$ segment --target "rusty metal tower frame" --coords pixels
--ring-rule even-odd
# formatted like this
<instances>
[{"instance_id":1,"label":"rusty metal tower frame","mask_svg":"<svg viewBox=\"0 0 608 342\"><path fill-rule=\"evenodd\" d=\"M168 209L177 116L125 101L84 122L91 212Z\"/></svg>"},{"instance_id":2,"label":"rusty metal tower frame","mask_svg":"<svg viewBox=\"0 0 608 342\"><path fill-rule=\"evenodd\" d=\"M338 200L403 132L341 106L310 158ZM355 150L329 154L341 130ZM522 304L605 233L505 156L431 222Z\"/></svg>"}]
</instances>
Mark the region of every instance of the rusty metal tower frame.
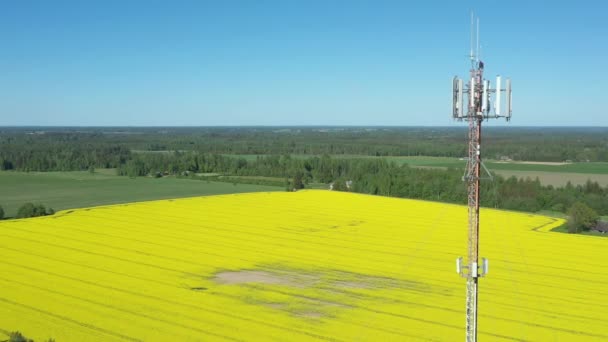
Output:
<instances>
[{"instance_id":1,"label":"rusty metal tower frame","mask_svg":"<svg viewBox=\"0 0 608 342\"><path fill-rule=\"evenodd\" d=\"M501 77L497 76L495 89L490 88L490 81L483 78L484 68L484 63L479 60L479 19L477 19L476 40L476 50L473 49L474 18L472 13L471 18L471 50L470 55L471 65L469 81L466 87L462 86L464 81L455 76L453 80L453 118L460 121L468 121L468 148L467 163L463 177L467 187L468 207L468 246L466 263L463 263L463 257L457 259L457 272L467 280L466 291L466 342L477 341L478 293L478 286L479 278L485 276L488 271L488 261L484 258L479 263L479 234L480 180L484 178L482 174L482 168L491 180L491 175L482 163L481 152L481 144L482 122L492 118L505 118L508 122L511 117L511 84L510 79L506 80L504 89L501 88ZM501 98L505 95L504 112L501 112ZM491 110L492 94L494 95L494 111ZM467 100L466 113L464 113L465 101L464 93Z\"/></svg>"}]
</instances>

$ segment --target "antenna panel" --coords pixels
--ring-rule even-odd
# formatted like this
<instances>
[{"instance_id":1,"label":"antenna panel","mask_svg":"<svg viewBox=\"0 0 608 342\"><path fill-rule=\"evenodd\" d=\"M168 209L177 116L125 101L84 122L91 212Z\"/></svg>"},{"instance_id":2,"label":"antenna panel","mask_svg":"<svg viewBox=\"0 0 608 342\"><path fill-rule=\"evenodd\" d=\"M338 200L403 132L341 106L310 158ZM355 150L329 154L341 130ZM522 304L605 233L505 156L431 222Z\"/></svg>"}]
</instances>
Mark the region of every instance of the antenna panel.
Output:
<instances>
[{"instance_id":1,"label":"antenna panel","mask_svg":"<svg viewBox=\"0 0 608 342\"><path fill-rule=\"evenodd\" d=\"M474 111L475 109L475 79L473 76L470 81L469 95L470 95L469 103L469 107L471 111Z\"/></svg>"},{"instance_id":2,"label":"antenna panel","mask_svg":"<svg viewBox=\"0 0 608 342\"><path fill-rule=\"evenodd\" d=\"M459 93L460 93L459 85L459 81L458 77L455 76L453 79L453 118L455 119L459 118L462 105L460 101Z\"/></svg>"},{"instance_id":3,"label":"antenna panel","mask_svg":"<svg viewBox=\"0 0 608 342\"><path fill-rule=\"evenodd\" d=\"M501 101L502 92L501 87L501 77L497 75L496 80L496 92L495 109L495 113L496 117L500 117Z\"/></svg>"},{"instance_id":4,"label":"antenna panel","mask_svg":"<svg viewBox=\"0 0 608 342\"><path fill-rule=\"evenodd\" d=\"M506 102L505 115L508 121L509 120L510 120L512 113L512 91L511 80L507 78L506 83Z\"/></svg>"},{"instance_id":5,"label":"antenna panel","mask_svg":"<svg viewBox=\"0 0 608 342\"><path fill-rule=\"evenodd\" d=\"M463 81L462 79L458 79L458 90L459 110L459 118L463 118L464 98L463 99L464 87Z\"/></svg>"},{"instance_id":6,"label":"antenna panel","mask_svg":"<svg viewBox=\"0 0 608 342\"><path fill-rule=\"evenodd\" d=\"M487 111L488 103L488 99L489 95L488 91L489 87L489 81L485 80L483 82L482 101L482 113L487 114L486 111Z\"/></svg>"}]
</instances>

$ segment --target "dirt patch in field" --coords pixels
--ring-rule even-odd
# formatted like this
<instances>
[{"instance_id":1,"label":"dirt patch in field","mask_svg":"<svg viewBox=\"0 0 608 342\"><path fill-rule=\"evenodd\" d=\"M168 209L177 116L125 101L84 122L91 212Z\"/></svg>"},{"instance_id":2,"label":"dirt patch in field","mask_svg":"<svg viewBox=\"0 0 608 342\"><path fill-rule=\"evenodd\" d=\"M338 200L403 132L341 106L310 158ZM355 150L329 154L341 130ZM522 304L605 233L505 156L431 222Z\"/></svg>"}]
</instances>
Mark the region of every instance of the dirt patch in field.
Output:
<instances>
[{"instance_id":1,"label":"dirt patch in field","mask_svg":"<svg viewBox=\"0 0 608 342\"><path fill-rule=\"evenodd\" d=\"M292 270L281 268L276 269L260 270L255 269L232 271L224 271L214 274L213 281L219 284L228 285L239 285L256 284L279 285L301 288L312 288L321 287L324 291L358 289L400 288L414 290L422 290L425 288L422 284L415 282L384 277L374 276L335 270L326 270L313 273L309 271Z\"/></svg>"},{"instance_id":2,"label":"dirt patch in field","mask_svg":"<svg viewBox=\"0 0 608 342\"><path fill-rule=\"evenodd\" d=\"M373 287L373 285L369 283L353 281L337 281L333 283L334 285L340 288L353 289L368 289Z\"/></svg>"},{"instance_id":3,"label":"dirt patch in field","mask_svg":"<svg viewBox=\"0 0 608 342\"><path fill-rule=\"evenodd\" d=\"M242 270L240 271L228 271L217 273L214 278L217 283L226 284L239 284L256 283L269 284L282 285L296 287L305 287L311 285L311 281L315 280L305 276L300 276L296 274L283 274L254 270Z\"/></svg>"},{"instance_id":4,"label":"dirt patch in field","mask_svg":"<svg viewBox=\"0 0 608 342\"><path fill-rule=\"evenodd\" d=\"M280 310L284 310L287 306L286 304L282 303L264 303L263 305L273 309Z\"/></svg>"},{"instance_id":5,"label":"dirt patch in field","mask_svg":"<svg viewBox=\"0 0 608 342\"><path fill-rule=\"evenodd\" d=\"M420 284L413 282L395 279L387 277L376 276L340 271L334 271L330 273L332 278L329 281L331 287L344 290L355 289L403 288L409 288L420 287Z\"/></svg>"},{"instance_id":6,"label":"dirt patch in field","mask_svg":"<svg viewBox=\"0 0 608 342\"><path fill-rule=\"evenodd\" d=\"M319 312L301 312L303 313L298 313L297 315L304 318L319 319L325 316L325 315Z\"/></svg>"},{"instance_id":7,"label":"dirt patch in field","mask_svg":"<svg viewBox=\"0 0 608 342\"><path fill-rule=\"evenodd\" d=\"M395 289L425 293L430 291L430 285L413 281L332 269L299 269L288 267L284 265L264 265L259 268L236 270L221 270L210 279L220 286L241 286L244 294L240 299L248 304L260 306L295 317L313 321L332 318L354 307L374 305L385 300L374 296L370 293L379 290Z\"/></svg>"}]
</instances>

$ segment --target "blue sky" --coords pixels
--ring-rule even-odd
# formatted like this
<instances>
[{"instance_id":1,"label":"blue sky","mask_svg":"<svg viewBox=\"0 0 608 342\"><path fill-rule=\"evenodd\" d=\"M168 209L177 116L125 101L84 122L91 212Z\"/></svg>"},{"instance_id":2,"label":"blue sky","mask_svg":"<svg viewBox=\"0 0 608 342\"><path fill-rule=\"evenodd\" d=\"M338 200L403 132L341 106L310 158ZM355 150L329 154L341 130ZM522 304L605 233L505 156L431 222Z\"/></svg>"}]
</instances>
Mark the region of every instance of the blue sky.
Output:
<instances>
[{"instance_id":1,"label":"blue sky","mask_svg":"<svg viewBox=\"0 0 608 342\"><path fill-rule=\"evenodd\" d=\"M451 80L454 75L467 76L469 44L469 13L472 8L480 16L482 53L487 75L493 79L497 73L514 79L514 116L511 125L559 125L608 126L608 3L600 1L364 1L229 1L0 1L0 125L430 125L458 125L451 120Z\"/></svg>"}]
</instances>

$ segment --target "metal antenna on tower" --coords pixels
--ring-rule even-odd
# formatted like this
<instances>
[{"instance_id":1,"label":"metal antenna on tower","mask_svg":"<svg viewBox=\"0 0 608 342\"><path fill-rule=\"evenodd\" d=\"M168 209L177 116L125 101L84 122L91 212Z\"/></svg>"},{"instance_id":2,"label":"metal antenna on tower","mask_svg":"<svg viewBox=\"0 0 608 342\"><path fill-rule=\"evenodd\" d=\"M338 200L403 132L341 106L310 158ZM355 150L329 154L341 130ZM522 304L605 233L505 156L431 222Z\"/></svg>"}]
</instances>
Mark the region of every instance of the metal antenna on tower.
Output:
<instances>
[{"instance_id":1,"label":"metal antenna on tower","mask_svg":"<svg viewBox=\"0 0 608 342\"><path fill-rule=\"evenodd\" d=\"M476 50L473 49L473 36L474 16L472 12L471 17L471 65L470 76L466 88L462 80L456 76L453 80L453 118L459 121L468 121L468 154L467 163L463 179L467 186L468 206L468 250L466 264L461 257L457 259L457 272L467 279L466 294L466 342L477 341L478 291L478 279L488 274L488 261L484 257L479 264L479 219L480 197L480 184L482 168L491 176L483 164L481 156L481 127L484 119L504 118L510 122L511 114L512 92L510 79L506 79L505 88L501 88L501 76L496 76L496 88L490 88L490 81L483 78L484 64L479 58L479 21L477 17ZM495 98L493 112L490 107L492 94ZM504 112L501 106L501 99L504 95ZM466 115L464 111L466 101Z\"/></svg>"}]
</instances>

